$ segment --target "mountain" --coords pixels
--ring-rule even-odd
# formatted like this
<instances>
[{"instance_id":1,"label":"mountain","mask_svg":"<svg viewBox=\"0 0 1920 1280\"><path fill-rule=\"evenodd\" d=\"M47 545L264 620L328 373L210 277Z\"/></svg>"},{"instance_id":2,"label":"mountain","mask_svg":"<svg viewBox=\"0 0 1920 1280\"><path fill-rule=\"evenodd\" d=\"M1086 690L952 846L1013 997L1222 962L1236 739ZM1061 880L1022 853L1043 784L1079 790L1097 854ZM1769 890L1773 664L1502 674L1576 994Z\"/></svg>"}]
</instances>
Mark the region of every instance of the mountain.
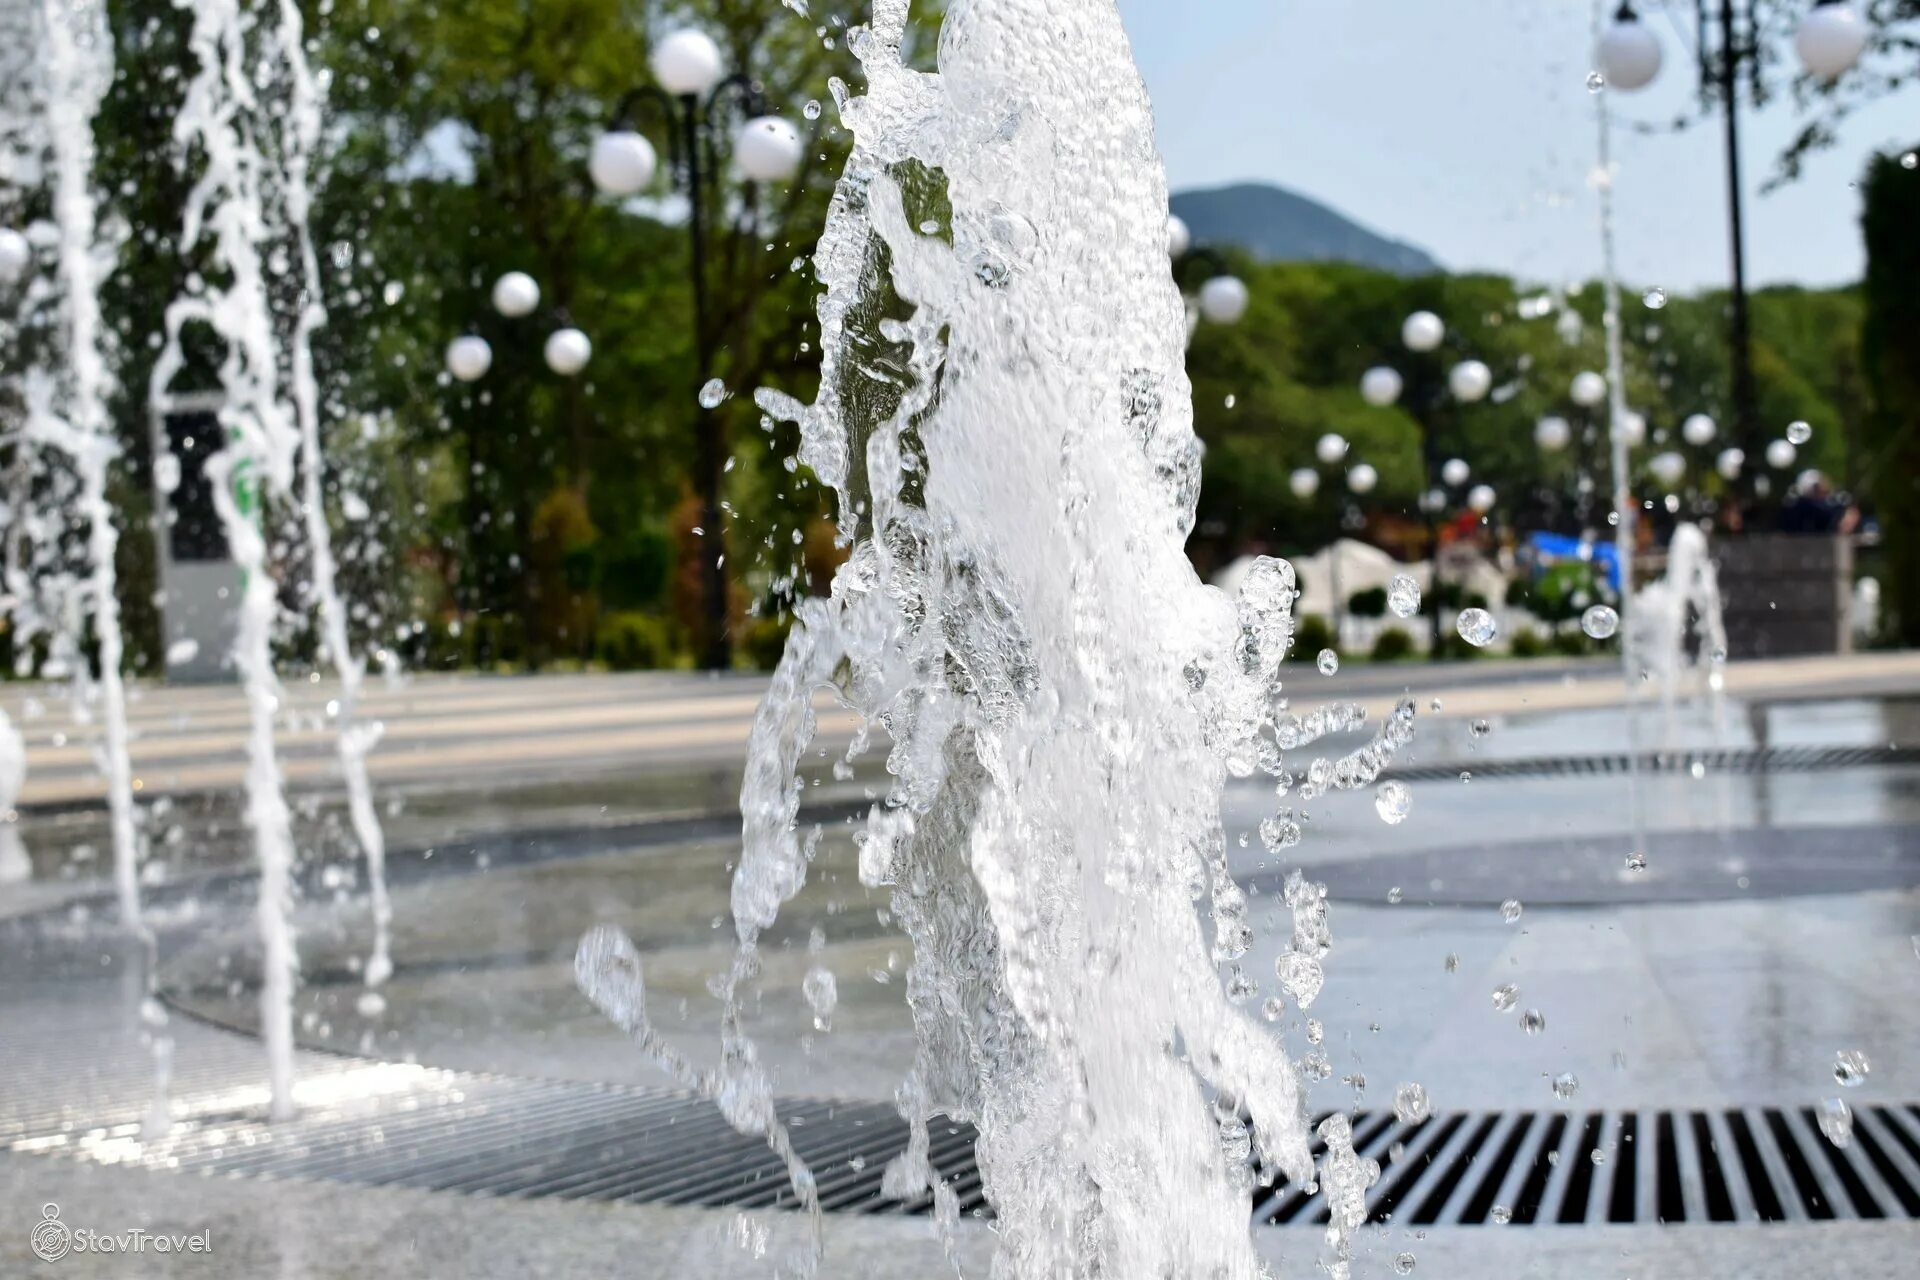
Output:
<instances>
[{"instance_id":1,"label":"mountain","mask_svg":"<svg viewBox=\"0 0 1920 1280\"><path fill-rule=\"evenodd\" d=\"M1266 260L1349 262L1403 275L1435 273L1443 269L1425 250L1372 232L1322 203L1281 188L1252 183L1172 194L1171 211L1187 223L1195 244L1230 242Z\"/></svg>"}]
</instances>

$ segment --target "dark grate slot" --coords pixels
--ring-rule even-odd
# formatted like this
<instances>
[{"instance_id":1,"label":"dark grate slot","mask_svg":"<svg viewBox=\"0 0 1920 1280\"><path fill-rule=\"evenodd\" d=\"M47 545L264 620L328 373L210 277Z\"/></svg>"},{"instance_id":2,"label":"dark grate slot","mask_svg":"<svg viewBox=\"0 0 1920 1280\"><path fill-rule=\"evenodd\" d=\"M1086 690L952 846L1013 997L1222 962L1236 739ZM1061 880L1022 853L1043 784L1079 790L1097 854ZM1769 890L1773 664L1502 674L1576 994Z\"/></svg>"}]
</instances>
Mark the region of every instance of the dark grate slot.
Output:
<instances>
[{"instance_id":1,"label":"dark grate slot","mask_svg":"<svg viewBox=\"0 0 1920 1280\"><path fill-rule=\"evenodd\" d=\"M1828 1162L1841 1182L1858 1215L1864 1219L1881 1219L1885 1214L1872 1196L1845 1153L1823 1138L1816 1143L1823 1151ZM1811 1109L1803 1109L1800 1116L1815 1133L1819 1132L1817 1118Z\"/></svg>"},{"instance_id":2,"label":"dark grate slot","mask_svg":"<svg viewBox=\"0 0 1920 1280\"><path fill-rule=\"evenodd\" d=\"M1655 1153L1656 1165L1656 1206L1657 1220L1661 1222L1684 1222L1686 1218L1685 1202L1680 1183L1680 1173L1675 1130L1672 1113L1660 1112L1655 1125L1656 1139Z\"/></svg>"},{"instance_id":3,"label":"dark grate slot","mask_svg":"<svg viewBox=\"0 0 1920 1280\"><path fill-rule=\"evenodd\" d=\"M1637 1115L1628 1112L1621 1119L1615 1151L1611 1154L1614 1174L1608 1208L1608 1221L1615 1223L1630 1223L1635 1221L1638 1152L1636 1144L1637 1132Z\"/></svg>"},{"instance_id":4,"label":"dark grate slot","mask_svg":"<svg viewBox=\"0 0 1920 1280\"><path fill-rule=\"evenodd\" d=\"M1835 1217L1834 1209L1821 1193L1818 1183L1784 1117L1779 1111L1770 1109L1765 1112L1767 1123L1785 1162L1798 1195L1810 1218L1818 1220L1829 1220Z\"/></svg>"},{"instance_id":5,"label":"dark grate slot","mask_svg":"<svg viewBox=\"0 0 1920 1280\"><path fill-rule=\"evenodd\" d=\"M1411 1159L1394 1167L1389 1173L1389 1179L1374 1201L1368 1218L1372 1222L1378 1223L1390 1220L1393 1211L1431 1167L1438 1152L1444 1149L1465 1122L1465 1115L1457 1115L1446 1121L1423 1120L1408 1130L1402 1140L1411 1146L1416 1138L1438 1123L1434 1139Z\"/></svg>"},{"instance_id":6,"label":"dark grate slot","mask_svg":"<svg viewBox=\"0 0 1920 1280\"><path fill-rule=\"evenodd\" d=\"M1755 1139L1744 1114L1738 1111L1726 1112L1726 1120L1734 1140L1743 1172L1756 1209L1763 1221L1777 1222L1786 1220L1787 1215L1776 1193Z\"/></svg>"},{"instance_id":7,"label":"dark grate slot","mask_svg":"<svg viewBox=\"0 0 1920 1280\"><path fill-rule=\"evenodd\" d=\"M1542 1142L1535 1154L1534 1161L1517 1197L1511 1221L1518 1225L1528 1225L1535 1221L1548 1180L1552 1174L1567 1124L1567 1117L1563 1114L1555 1114L1549 1122Z\"/></svg>"},{"instance_id":8,"label":"dark grate slot","mask_svg":"<svg viewBox=\"0 0 1920 1280\"><path fill-rule=\"evenodd\" d=\"M1429 1225L1435 1223L1452 1194L1466 1175L1478 1151L1498 1122L1498 1114L1485 1116L1469 1137L1464 1147L1455 1155L1437 1182L1411 1216L1410 1221L1417 1225Z\"/></svg>"},{"instance_id":9,"label":"dark grate slot","mask_svg":"<svg viewBox=\"0 0 1920 1280\"><path fill-rule=\"evenodd\" d=\"M1852 1140L1860 1146L1879 1173L1884 1184L1900 1202L1909 1217L1920 1217L1920 1194L1899 1169L1874 1137L1863 1125L1855 1124Z\"/></svg>"},{"instance_id":10,"label":"dark grate slot","mask_svg":"<svg viewBox=\"0 0 1920 1280\"><path fill-rule=\"evenodd\" d=\"M1734 1207L1723 1172L1722 1160L1706 1114L1697 1112L1690 1117L1709 1220L1716 1222L1735 1221Z\"/></svg>"},{"instance_id":11,"label":"dark grate slot","mask_svg":"<svg viewBox=\"0 0 1920 1280\"><path fill-rule=\"evenodd\" d=\"M1573 1163L1567 1187L1563 1195L1556 1221L1563 1224L1582 1223L1586 1221L1592 1185L1597 1173L1593 1155L1599 1144L1602 1126L1602 1116L1593 1113L1587 1118L1578 1142L1571 1154Z\"/></svg>"},{"instance_id":12,"label":"dark grate slot","mask_svg":"<svg viewBox=\"0 0 1920 1280\"><path fill-rule=\"evenodd\" d=\"M1461 1224L1476 1224L1485 1221L1531 1127L1534 1119L1533 1114L1524 1114L1519 1117L1479 1185L1458 1218Z\"/></svg>"},{"instance_id":13,"label":"dark grate slot","mask_svg":"<svg viewBox=\"0 0 1920 1280\"><path fill-rule=\"evenodd\" d=\"M1877 1107L1873 1109L1876 1117L1895 1140L1906 1152L1916 1165L1920 1165L1920 1141L1913 1136L1899 1120L1897 1111Z\"/></svg>"}]
</instances>

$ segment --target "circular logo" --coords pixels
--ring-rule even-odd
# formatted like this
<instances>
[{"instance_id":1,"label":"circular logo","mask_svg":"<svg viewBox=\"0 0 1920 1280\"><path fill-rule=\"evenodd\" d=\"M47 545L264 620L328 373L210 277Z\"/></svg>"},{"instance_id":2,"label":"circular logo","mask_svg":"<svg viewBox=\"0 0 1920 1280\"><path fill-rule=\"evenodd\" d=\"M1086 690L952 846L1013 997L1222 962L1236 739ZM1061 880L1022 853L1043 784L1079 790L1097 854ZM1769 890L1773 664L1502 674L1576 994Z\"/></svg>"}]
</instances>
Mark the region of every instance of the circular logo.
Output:
<instances>
[{"instance_id":1,"label":"circular logo","mask_svg":"<svg viewBox=\"0 0 1920 1280\"><path fill-rule=\"evenodd\" d=\"M35 1225L31 1234L31 1247L37 1256L47 1262L57 1261L68 1253L72 1243L72 1230L59 1219L59 1205L50 1202L42 1207L43 1220Z\"/></svg>"}]
</instances>

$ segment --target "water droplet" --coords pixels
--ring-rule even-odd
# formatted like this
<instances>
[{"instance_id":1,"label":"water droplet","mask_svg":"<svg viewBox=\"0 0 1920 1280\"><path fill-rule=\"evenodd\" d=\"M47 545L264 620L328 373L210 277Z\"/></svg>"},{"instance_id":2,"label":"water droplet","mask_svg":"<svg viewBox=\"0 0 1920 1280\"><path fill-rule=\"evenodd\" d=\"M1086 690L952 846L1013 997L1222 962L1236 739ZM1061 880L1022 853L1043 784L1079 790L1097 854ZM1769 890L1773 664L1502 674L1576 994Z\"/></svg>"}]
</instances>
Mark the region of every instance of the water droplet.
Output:
<instances>
[{"instance_id":1,"label":"water droplet","mask_svg":"<svg viewBox=\"0 0 1920 1280\"><path fill-rule=\"evenodd\" d=\"M1411 803L1411 793L1406 784L1390 780L1379 784L1375 794L1375 809L1382 821L1390 825L1397 825L1405 820L1410 813Z\"/></svg>"},{"instance_id":2,"label":"water droplet","mask_svg":"<svg viewBox=\"0 0 1920 1280\"><path fill-rule=\"evenodd\" d=\"M1396 1118L1403 1123L1416 1123L1426 1119L1430 1114L1430 1105L1427 1091L1419 1083L1401 1083L1395 1091L1393 1106Z\"/></svg>"},{"instance_id":3,"label":"water droplet","mask_svg":"<svg viewBox=\"0 0 1920 1280\"><path fill-rule=\"evenodd\" d=\"M1512 1216L1512 1211L1510 1207L1503 1205L1496 1204L1491 1207L1489 1215L1490 1220L1497 1225L1506 1225L1510 1223Z\"/></svg>"},{"instance_id":4,"label":"water droplet","mask_svg":"<svg viewBox=\"0 0 1920 1280\"><path fill-rule=\"evenodd\" d=\"M366 991L359 995L356 1001L356 1007L359 1014L368 1019L380 1017L385 1011L387 1004L385 998L376 992Z\"/></svg>"},{"instance_id":5,"label":"water droplet","mask_svg":"<svg viewBox=\"0 0 1920 1280\"><path fill-rule=\"evenodd\" d=\"M1328 648L1321 650L1317 656L1316 665L1321 674L1330 676L1336 673L1339 667L1339 655L1333 650Z\"/></svg>"},{"instance_id":6,"label":"water droplet","mask_svg":"<svg viewBox=\"0 0 1920 1280\"><path fill-rule=\"evenodd\" d=\"M704 384L700 390L698 400L701 407L710 410L716 408L725 400L727 393L726 385L718 378L713 378Z\"/></svg>"},{"instance_id":7,"label":"water droplet","mask_svg":"<svg viewBox=\"0 0 1920 1280\"><path fill-rule=\"evenodd\" d=\"M1284 1001L1277 997L1270 997L1262 1003L1262 1016L1269 1021L1277 1021L1284 1016L1285 1010Z\"/></svg>"},{"instance_id":8,"label":"water droplet","mask_svg":"<svg viewBox=\"0 0 1920 1280\"><path fill-rule=\"evenodd\" d=\"M1625 865L1628 871L1637 873L1646 870L1647 860L1643 851L1633 850L1626 856Z\"/></svg>"},{"instance_id":9,"label":"water droplet","mask_svg":"<svg viewBox=\"0 0 1920 1280\"><path fill-rule=\"evenodd\" d=\"M1788 441L1797 446L1806 444L1810 440L1813 433L1810 424L1804 421L1795 421L1788 424L1785 430L1785 435Z\"/></svg>"},{"instance_id":10,"label":"water droplet","mask_svg":"<svg viewBox=\"0 0 1920 1280\"><path fill-rule=\"evenodd\" d=\"M1396 885L1389 888L1387 896L1387 900L1390 905L1397 905L1402 901L1403 895L1403 891L1401 887Z\"/></svg>"},{"instance_id":11,"label":"water droplet","mask_svg":"<svg viewBox=\"0 0 1920 1280\"><path fill-rule=\"evenodd\" d=\"M1469 726L1470 739L1477 740L1491 733L1491 723L1487 720L1482 718L1473 720Z\"/></svg>"},{"instance_id":12,"label":"water droplet","mask_svg":"<svg viewBox=\"0 0 1920 1280\"><path fill-rule=\"evenodd\" d=\"M1870 1064L1866 1055L1858 1050L1844 1050L1837 1053L1834 1068L1834 1079L1844 1087L1857 1087L1863 1083L1870 1072Z\"/></svg>"},{"instance_id":13,"label":"water droplet","mask_svg":"<svg viewBox=\"0 0 1920 1280\"><path fill-rule=\"evenodd\" d=\"M1497 634L1497 625L1491 614L1483 608L1469 608L1460 613L1456 622L1456 629L1460 637L1476 647L1483 647L1492 642Z\"/></svg>"},{"instance_id":14,"label":"water droplet","mask_svg":"<svg viewBox=\"0 0 1920 1280\"><path fill-rule=\"evenodd\" d=\"M1445 958L1444 967L1446 972L1451 973L1457 972L1459 967L1459 958L1457 953L1449 953Z\"/></svg>"},{"instance_id":15,"label":"water droplet","mask_svg":"<svg viewBox=\"0 0 1920 1280\"><path fill-rule=\"evenodd\" d=\"M1309 1043L1316 1045L1322 1043L1324 1036L1324 1026L1319 1020L1310 1018L1306 1020L1305 1031Z\"/></svg>"},{"instance_id":16,"label":"water droplet","mask_svg":"<svg viewBox=\"0 0 1920 1280\"><path fill-rule=\"evenodd\" d=\"M1503 984L1494 990L1491 997L1493 1005L1497 1011L1504 1012L1512 1010L1517 1003L1518 991L1516 986L1512 984Z\"/></svg>"},{"instance_id":17,"label":"water droplet","mask_svg":"<svg viewBox=\"0 0 1920 1280\"><path fill-rule=\"evenodd\" d=\"M1388 605L1392 612L1399 618L1411 618L1419 611L1422 595L1419 585L1411 576L1400 574L1393 577L1388 588Z\"/></svg>"},{"instance_id":18,"label":"water droplet","mask_svg":"<svg viewBox=\"0 0 1920 1280\"><path fill-rule=\"evenodd\" d=\"M1603 75L1596 70L1588 73L1585 83L1589 93L1598 93L1604 88L1605 80Z\"/></svg>"},{"instance_id":19,"label":"water droplet","mask_svg":"<svg viewBox=\"0 0 1920 1280\"><path fill-rule=\"evenodd\" d=\"M822 113L822 107L819 101L810 99L804 104L802 114L808 120L818 120Z\"/></svg>"},{"instance_id":20,"label":"water droplet","mask_svg":"<svg viewBox=\"0 0 1920 1280\"><path fill-rule=\"evenodd\" d=\"M1544 1017L1537 1009L1529 1009L1522 1015L1521 1026L1528 1035L1538 1035L1543 1032L1546 1024Z\"/></svg>"},{"instance_id":21,"label":"water droplet","mask_svg":"<svg viewBox=\"0 0 1920 1280\"><path fill-rule=\"evenodd\" d=\"M1523 909L1521 901L1510 898L1503 901L1500 908L1502 919L1509 924L1517 923L1521 917Z\"/></svg>"},{"instance_id":22,"label":"water droplet","mask_svg":"<svg viewBox=\"0 0 1920 1280\"><path fill-rule=\"evenodd\" d=\"M1904 169L1913 170L1920 165L1920 152L1909 151L1901 156L1900 163Z\"/></svg>"},{"instance_id":23,"label":"water droplet","mask_svg":"<svg viewBox=\"0 0 1920 1280\"><path fill-rule=\"evenodd\" d=\"M1667 292L1662 288L1654 287L1647 290L1643 295L1643 303L1648 309L1658 310L1663 308L1667 302Z\"/></svg>"},{"instance_id":24,"label":"water droplet","mask_svg":"<svg viewBox=\"0 0 1920 1280\"><path fill-rule=\"evenodd\" d=\"M1230 393L1224 397L1224 407L1230 410L1234 408L1237 402L1237 397Z\"/></svg>"},{"instance_id":25,"label":"water droplet","mask_svg":"<svg viewBox=\"0 0 1920 1280\"><path fill-rule=\"evenodd\" d=\"M1556 1097L1563 1101L1569 1100L1578 1092L1579 1082L1576 1075L1571 1072L1563 1072L1552 1079L1552 1089Z\"/></svg>"},{"instance_id":26,"label":"water droplet","mask_svg":"<svg viewBox=\"0 0 1920 1280\"><path fill-rule=\"evenodd\" d=\"M1410 1252L1402 1252L1396 1256L1393 1264L1396 1273L1400 1275L1408 1275L1414 1271L1416 1264L1416 1259L1414 1254Z\"/></svg>"},{"instance_id":27,"label":"water droplet","mask_svg":"<svg viewBox=\"0 0 1920 1280\"><path fill-rule=\"evenodd\" d=\"M1842 1099L1836 1097L1822 1100L1817 1122L1822 1133L1836 1148L1843 1149L1850 1145L1853 1123L1851 1111L1847 1103Z\"/></svg>"},{"instance_id":28,"label":"water droplet","mask_svg":"<svg viewBox=\"0 0 1920 1280\"><path fill-rule=\"evenodd\" d=\"M1281 955L1275 962L1276 974L1282 987L1302 1009L1311 1005L1324 985L1324 975L1319 962L1311 957L1294 952L1288 952Z\"/></svg>"},{"instance_id":29,"label":"water droplet","mask_svg":"<svg viewBox=\"0 0 1920 1280\"><path fill-rule=\"evenodd\" d=\"M1604 640L1613 636L1617 631L1619 623L1619 615L1614 608L1604 605L1594 605L1586 610L1582 617L1582 629L1588 637L1598 640Z\"/></svg>"}]
</instances>

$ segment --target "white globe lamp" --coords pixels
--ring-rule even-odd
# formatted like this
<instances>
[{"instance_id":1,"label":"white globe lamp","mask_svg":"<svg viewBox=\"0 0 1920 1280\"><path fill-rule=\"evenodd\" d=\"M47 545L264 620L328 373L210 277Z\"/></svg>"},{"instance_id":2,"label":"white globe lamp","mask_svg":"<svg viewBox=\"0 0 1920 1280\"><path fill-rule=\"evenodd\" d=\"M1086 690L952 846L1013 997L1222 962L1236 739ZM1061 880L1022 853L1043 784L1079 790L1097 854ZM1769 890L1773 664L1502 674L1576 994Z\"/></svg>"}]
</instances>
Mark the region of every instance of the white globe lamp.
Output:
<instances>
[{"instance_id":1,"label":"white globe lamp","mask_svg":"<svg viewBox=\"0 0 1920 1280\"><path fill-rule=\"evenodd\" d=\"M576 328L564 328L550 335L544 346L544 359L550 369L560 376L574 376L584 369L591 358L592 344L586 334Z\"/></svg>"},{"instance_id":2,"label":"white globe lamp","mask_svg":"<svg viewBox=\"0 0 1920 1280\"><path fill-rule=\"evenodd\" d=\"M1571 426L1565 418L1556 415L1541 418L1536 424L1534 434L1536 445L1543 450L1550 452L1557 452L1567 447L1571 440Z\"/></svg>"},{"instance_id":3,"label":"white globe lamp","mask_svg":"<svg viewBox=\"0 0 1920 1280\"><path fill-rule=\"evenodd\" d=\"M1715 462L1716 471L1726 480L1734 480L1740 475L1745 463L1744 451L1736 447L1728 447L1719 453Z\"/></svg>"},{"instance_id":4,"label":"white globe lamp","mask_svg":"<svg viewBox=\"0 0 1920 1280\"><path fill-rule=\"evenodd\" d=\"M1852 5L1841 0L1820 0L1801 22L1795 34L1795 48L1801 62L1808 72L1818 78L1829 81L1837 79L1856 64L1870 37L1870 29Z\"/></svg>"},{"instance_id":5,"label":"white globe lamp","mask_svg":"<svg viewBox=\"0 0 1920 1280\"><path fill-rule=\"evenodd\" d=\"M1797 456L1797 450L1791 442L1784 439L1775 439L1766 447L1765 456L1768 466L1783 470L1792 465Z\"/></svg>"},{"instance_id":6,"label":"white globe lamp","mask_svg":"<svg viewBox=\"0 0 1920 1280\"><path fill-rule=\"evenodd\" d=\"M1348 442L1336 433L1325 433L1316 442L1315 455L1322 464L1331 465L1340 461L1348 451Z\"/></svg>"},{"instance_id":7,"label":"white globe lamp","mask_svg":"<svg viewBox=\"0 0 1920 1280\"><path fill-rule=\"evenodd\" d=\"M503 274L496 282L492 291L492 301L497 313L509 318L519 318L531 314L539 304L541 293L538 283L528 274L516 271Z\"/></svg>"},{"instance_id":8,"label":"white globe lamp","mask_svg":"<svg viewBox=\"0 0 1920 1280\"><path fill-rule=\"evenodd\" d=\"M1403 388L1403 381L1398 371L1386 366L1376 366L1366 370L1361 377L1360 388L1364 400L1370 405L1377 407L1385 407L1397 402Z\"/></svg>"},{"instance_id":9,"label":"white globe lamp","mask_svg":"<svg viewBox=\"0 0 1920 1280\"><path fill-rule=\"evenodd\" d=\"M1244 282L1233 276L1219 276L1208 280L1202 286L1199 296L1199 308L1202 316L1210 322L1225 325L1234 324L1244 316L1249 304L1249 292Z\"/></svg>"},{"instance_id":10,"label":"white globe lamp","mask_svg":"<svg viewBox=\"0 0 1920 1280\"><path fill-rule=\"evenodd\" d=\"M1347 486L1353 493L1363 495L1372 491L1378 483L1378 474L1375 468L1369 464L1361 463L1352 467L1347 474Z\"/></svg>"},{"instance_id":11,"label":"white globe lamp","mask_svg":"<svg viewBox=\"0 0 1920 1280\"><path fill-rule=\"evenodd\" d=\"M1403 344L1411 351L1423 353L1435 350L1444 339L1445 327L1440 318L1431 311L1422 310L1411 314L1403 321L1402 334Z\"/></svg>"},{"instance_id":12,"label":"white globe lamp","mask_svg":"<svg viewBox=\"0 0 1920 1280\"><path fill-rule=\"evenodd\" d=\"M1496 501L1496 493L1490 485L1481 484L1474 487L1468 494L1467 505L1477 514L1484 516L1492 509Z\"/></svg>"},{"instance_id":13,"label":"white globe lamp","mask_svg":"<svg viewBox=\"0 0 1920 1280\"><path fill-rule=\"evenodd\" d=\"M670 93L679 96L699 96L712 90L723 77L723 62L719 48L711 37L698 30L684 29L668 35L656 45L650 58L650 66L658 83Z\"/></svg>"},{"instance_id":14,"label":"white globe lamp","mask_svg":"<svg viewBox=\"0 0 1920 1280\"><path fill-rule=\"evenodd\" d=\"M1626 91L1638 90L1651 83L1661 69L1664 55L1659 40L1628 4L1623 4L1600 36L1596 52L1596 62L1607 86Z\"/></svg>"},{"instance_id":15,"label":"white globe lamp","mask_svg":"<svg viewBox=\"0 0 1920 1280\"><path fill-rule=\"evenodd\" d=\"M800 132L790 121L777 116L762 116L750 120L741 128L735 139L735 161L743 175L751 181L762 183L778 183L790 181L798 171L804 154L804 146Z\"/></svg>"},{"instance_id":16,"label":"white globe lamp","mask_svg":"<svg viewBox=\"0 0 1920 1280\"><path fill-rule=\"evenodd\" d=\"M445 357L446 368L453 377L464 382L474 382L484 376L490 369L492 358L491 346L482 338L474 335L466 335L454 339L448 346Z\"/></svg>"},{"instance_id":17,"label":"white globe lamp","mask_svg":"<svg viewBox=\"0 0 1920 1280\"><path fill-rule=\"evenodd\" d=\"M1456 399L1468 403L1477 402L1488 394L1492 386L1492 375L1487 365L1477 360L1468 360L1455 365L1449 373L1449 388Z\"/></svg>"},{"instance_id":18,"label":"white globe lamp","mask_svg":"<svg viewBox=\"0 0 1920 1280\"><path fill-rule=\"evenodd\" d=\"M657 168L657 156L651 143L641 134L628 130L613 130L595 139L589 159L589 173L596 188L603 193L617 197L631 196L643 190L651 183Z\"/></svg>"},{"instance_id":19,"label":"white globe lamp","mask_svg":"<svg viewBox=\"0 0 1920 1280\"><path fill-rule=\"evenodd\" d=\"M1289 478L1290 489L1296 498L1305 499L1311 498L1317 491L1320 483L1319 473L1311 468L1299 468L1292 471Z\"/></svg>"},{"instance_id":20,"label":"white globe lamp","mask_svg":"<svg viewBox=\"0 0 1920 1280\"><path fill-rule=\"evenodd\" d=\"M1656 480L1664 487L1671 488L1677 485L1685 475L1686 465L1684 457L1678 453L1667 451L1654 456L1648 463L1649 470Z\"/></svg>"},{"instance_id":21,"label":"white globe lamp","mask_svg":"<svg viewBox=\"0 0 1920 1280\"><path fill-rule=\"evenodd\" d=\"M1697 447L1705 446L1713 440L1717 431L1716 423L1709 415L1696 413L1688 417L1682 424L1681 433L1687 444Z\"/></svg>"},{"instance_id":22,"label":"white globe lamp","mask_svg":"<svg viewBox=\"0 0 1920 1280\"><path fill-rule=\"evenodd\" d=\"M1456 457L1447 460L1441 467L1441 478L1446 485L1457 487L1465 483L1471 474L1470 465L1463 459Z\"/></svg>"},{"instance_id":23,"label":"white globe lamp","mask_svg":"<svg viewBox=\"0 0 1920 1280\"><path fill-rule=\"evenodd\" d=\"M1167 240L1169 257L1176 259L1186 254L1192 243L1191 231L1185 221L1176 215L1170 215L1167 221Z\"/></svg>"},{"instance_id":24,"label":"white globe lamp","mask_svg":"<svg viewBox=\"0 0 1920 1280\"><path fill-rule=\"evenodd\" d=\"M1583 408L1592 408L1600 404L1607 396L1607 384L1603 375L1590 371L1582 371L1573 378L1569 391L1570 397L1575 404Z\"/></svg>"}]
</instances>

